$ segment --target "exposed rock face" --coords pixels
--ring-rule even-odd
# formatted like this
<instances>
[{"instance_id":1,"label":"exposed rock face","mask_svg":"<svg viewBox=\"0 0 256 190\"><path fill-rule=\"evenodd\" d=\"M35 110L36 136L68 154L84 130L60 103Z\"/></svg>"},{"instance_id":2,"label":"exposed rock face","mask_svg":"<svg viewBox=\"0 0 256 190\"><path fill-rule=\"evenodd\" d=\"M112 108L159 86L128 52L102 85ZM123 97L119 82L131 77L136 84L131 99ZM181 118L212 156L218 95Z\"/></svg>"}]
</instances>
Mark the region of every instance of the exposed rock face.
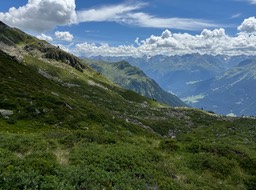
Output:
<instances>
[{"instance_id":1,"label":"exposed rock face","mask_svg":"<svg viewBox=\"0 0 256 190\"><path fill-rule=\"evenodd\" d=\"M61 51L57 49L51 48L48 48L41 50L46 52L45 53L44 57L49 59L53 59L57 61L61 61L73 67L82 72L82 71L84 67L81 63L80 60L73 56L65 52Z\"/></svg>"}]
</instances>

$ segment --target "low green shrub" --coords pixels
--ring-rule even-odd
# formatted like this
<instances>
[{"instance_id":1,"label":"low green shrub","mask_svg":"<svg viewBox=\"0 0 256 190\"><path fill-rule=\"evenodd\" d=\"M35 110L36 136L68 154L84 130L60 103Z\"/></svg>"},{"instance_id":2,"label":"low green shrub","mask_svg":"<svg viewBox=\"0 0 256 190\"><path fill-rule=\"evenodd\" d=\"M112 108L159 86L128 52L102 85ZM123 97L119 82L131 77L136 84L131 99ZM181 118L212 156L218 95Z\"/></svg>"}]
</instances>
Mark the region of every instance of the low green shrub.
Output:
<instances>
[{"instance_id":1,"label":"low green shrub","mask_svg":"<svg viewBox=\"0 0 256 190\"><path fill-rule=\"evenodd\" d=\"M190 158L189 162L188 167L194 170L201 172L207 171L207 170L211 172L214 176L222 178L224 177L224 178L231 174L234 168L238 165L236 161L234 160L230 160L224 157L221 157L207 153L200 153L198 154L193 154Z\"/></svg>"},{"instance_id":2,"label":"low green shrub","mask_svg":"<svg viewBox=\"0 0 256 190\"><path fill-rule=\"evenodd\" d=\"M178 145L176 140L174 139L163 139L165 140L161 140L159 144L159 148L162 150L169 151L175 151L179 149L179 145Z\"/></svg>"}]
</instances>

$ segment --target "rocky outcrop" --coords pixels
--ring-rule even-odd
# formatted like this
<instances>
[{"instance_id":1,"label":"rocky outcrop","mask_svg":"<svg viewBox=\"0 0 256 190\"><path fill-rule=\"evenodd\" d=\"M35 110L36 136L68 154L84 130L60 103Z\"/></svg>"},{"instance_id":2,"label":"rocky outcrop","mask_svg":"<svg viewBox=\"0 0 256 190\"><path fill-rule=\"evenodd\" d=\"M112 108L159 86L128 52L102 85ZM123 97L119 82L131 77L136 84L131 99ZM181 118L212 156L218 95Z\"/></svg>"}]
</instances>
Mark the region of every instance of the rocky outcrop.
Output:
<instances>
[{"instance_id":1,"label":"rocky outcrop","mask_svg":"<svg viewBox=\"0 0 256 190\"><path fill-rule=\"evenodd\" d=\"M49 59L53 59L57 61L61 61L73 67L82 72L84 67L81 63L79 59L74 56L71 55L63 51L57 49L51 48L47 48L42 50L45 51L44 57Z\"/></svg>"},{"instance_id":2,"label":"rocky outcrop","mask_svg":"<svg viewBox=\"0 0 256 190\"><path fill-rule=\"evenodd\" d=\"M25 45L24 50L28 52L31 52L35 50L39 50L42 54L43 53L42 57L48 59L57 60L55 61L60 61L69 65L73 67L82 72L85 67L85 64L82 63L80 59L66 52L65 52L58 47L53 46L49 44L46 44L42 42L39 42L36 44Z\"/></svg>"},{"instance_id":3,"label":"rocky outcrop","mask_svg":"<svg viewBox=\"0 0 256 190\"><path fill-rule=\"evenodd\" d=\"M7 119L12 115L15 113L11 110L1 109L0 108L0 113L3 117Z\"/></svg>"},{"instance_id":4,"label":"rocky outcrop","mask_svg":"<svg viewBox=\"0 0 256 190\"><path fill-rule=\"evenodd\" d=\"M29 35L25 33L18 29L7 26L7 25L0 21L0 37L1 49L3 49L2 46L5 47L10 47L18 49L21 51L20 54L24 54L29 53L33 55L33 56L36 54L40 57L53 60L60 61L69 65L82 72L83 70L84 69L88 67L77 57L62 50L58 47L56 47L52 45L45 41L37 39L37 38Z\"/></svg>"}]
</instances>

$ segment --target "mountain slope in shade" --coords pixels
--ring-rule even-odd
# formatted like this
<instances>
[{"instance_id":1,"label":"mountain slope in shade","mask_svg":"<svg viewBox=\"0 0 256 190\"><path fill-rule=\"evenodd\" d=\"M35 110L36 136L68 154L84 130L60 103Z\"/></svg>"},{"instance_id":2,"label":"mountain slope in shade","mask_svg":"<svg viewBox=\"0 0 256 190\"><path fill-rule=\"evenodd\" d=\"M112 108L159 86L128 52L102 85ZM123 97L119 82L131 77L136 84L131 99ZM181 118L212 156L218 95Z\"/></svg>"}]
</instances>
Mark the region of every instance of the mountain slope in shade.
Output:
<instances>
[{"instance_id":1,"label":"mountain slope in shade","mask_svg":"<svg viewBox=\"0 0 256 190\"><path fill-rule=\"evenodd\" d=\"M194 104L197 107L202 107L209 110L212 110L218 113L226 114L233 113L236 115L256 115L256 100L255 96L256 92L256 59L249 59L244 61L243 61L235 67L223 73L212 79L196 84L195 94L204 94L204 98L203 98L198 102Z\"/></svg>"},{"instance_id":2,"label":"mountain slope in shade","mask_svg":"<svg viewBox=\"0 0 256 190\"><path fill-rule=\"evenodd\" d=\"M186 106L181 100L172 94L164 91L161 88L155 81L146 76L144 72L137 68L124 61L112 63L100 61L91 61L87 60L87 64L88 63L96 70L101 73L105 76L110 80L126 89L129 89L134 91L140 94L145 96L163 103L165 103L171 106Z\"/></svg>"}]
</instances>

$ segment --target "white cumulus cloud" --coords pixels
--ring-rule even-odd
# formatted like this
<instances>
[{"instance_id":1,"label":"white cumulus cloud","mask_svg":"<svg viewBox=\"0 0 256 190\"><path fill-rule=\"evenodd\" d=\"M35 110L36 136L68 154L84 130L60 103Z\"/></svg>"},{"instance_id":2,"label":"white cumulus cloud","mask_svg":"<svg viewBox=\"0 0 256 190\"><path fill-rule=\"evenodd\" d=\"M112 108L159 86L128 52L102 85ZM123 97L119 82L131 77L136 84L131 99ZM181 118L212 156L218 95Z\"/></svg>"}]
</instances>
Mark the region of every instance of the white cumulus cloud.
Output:
<instances>
[{"instance_id":1,"label":"white cumulus cloud","mask_svg":"<svg viewBox=\"0 0 256 190\"><path fill-rule=\"evenodd\" d=\"M256 31L256 18L254 17L250 17L246 19L243 21L243 22L238 28L239 31L247 33L255 33Z\"/></svg>"},{"instance_id":2,"label":"white cumulus cloud","mask_svg":"<svg viewBox=\"0 0 256 190\"><path fill-rule=\"evenodd\" d=\"M70 33L66 31L63 32L57 31L56 30L55 35L57 39L65 41L70 42L73 40L74 36Z\"/></svg>"},{"instance_id":3,"label":"white cumulus cloud","mask_svg":"<svg viewBox=\"0 0 256 190\"><path fill-rule=\"evenodd\" d=\"M203 35L204 37L209 39L210 38L221 38L226 36L225 32L226 31L222 28L218 29L215 29L211 31L211 30L204 29L201 33L202 37Z\"/></svg>"},{"instance_id":4,"label":"white cumulus cloud","mask_svg":"<svg viewBox=\"0 0 256 190\"><path fill-rule=\"evenodd\" d=\"M13 8L15 7L10 8L8 12L4 13L0 13L0 20L1 20L9 25L17 27L23 29L29 29L34 31L41 32L49 30L59 25L64 25L74 23L76 22L75 0L29 0L27 4L23 6L18 8Z\"/></svg>"},{"instance_id":5,"label":"white cumulus cloud","mask_svg":"<svg viewBox=\"0 0 256 190\"><path fill-rule=\"evenodd\" d=\"M50 36L48 36L42 33L41 35L36 36L38 39L43 40L50 42L54 41L52 40L54 39Z\"/></svg>"}]
</instances>

